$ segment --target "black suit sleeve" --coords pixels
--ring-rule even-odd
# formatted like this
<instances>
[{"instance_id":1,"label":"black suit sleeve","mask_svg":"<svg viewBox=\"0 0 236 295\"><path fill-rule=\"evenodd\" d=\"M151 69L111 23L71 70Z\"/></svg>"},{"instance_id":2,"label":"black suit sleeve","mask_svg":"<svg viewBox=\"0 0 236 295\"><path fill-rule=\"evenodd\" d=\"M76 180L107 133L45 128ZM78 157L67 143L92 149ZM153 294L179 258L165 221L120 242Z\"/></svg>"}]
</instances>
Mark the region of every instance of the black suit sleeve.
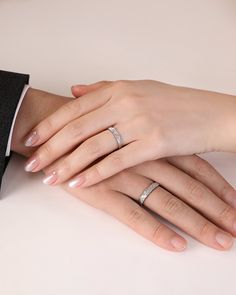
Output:
<instances>
[{"instance_id":1,"label":"black suit sleeve","mask_svg":"<svg viewBox=\"0 0 236 295\"><path fill-rule=\"evenodd\" d=\"M0 187L1 185L2 177L9 159L10 158L5 156L9 136L11 127L14 117L17 106L23 90L25 85L29 83L29 76L27 75L8 72L4 71L0 71Z\"/></svg>"}]
</instances>

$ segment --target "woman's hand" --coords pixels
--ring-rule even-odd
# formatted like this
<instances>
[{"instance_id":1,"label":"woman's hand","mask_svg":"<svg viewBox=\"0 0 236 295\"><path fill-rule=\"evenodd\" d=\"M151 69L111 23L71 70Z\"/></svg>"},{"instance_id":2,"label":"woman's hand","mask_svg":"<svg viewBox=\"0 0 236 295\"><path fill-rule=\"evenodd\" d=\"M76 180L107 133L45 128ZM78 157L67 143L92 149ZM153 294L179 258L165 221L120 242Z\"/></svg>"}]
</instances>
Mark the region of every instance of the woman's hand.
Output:
<instances>
[{"instance_id":1,"label":"woman's hand","mask_svg":"<svg viewBox=\"0 0 236 295\"><path fill-rule=\"evenodd\" d=\"M211 151L236 151L236 126L235 122L236 100L233 96L173 86L154 81L120 81L116 82L102 82L87 87L83 86L73 87L73 93L77 96L83 96L65 105L34 128L26 142L26 146L35 146L42 145L28 161L26 167L26 171L36 172L46 167L62 156L68 154L65 158L50 167L44 181L49 184L59 184L74 176L74 178L70 183L71 187L87 186L97 183L125 169L147 161L175 155L189 155ZM123 147L117 151L117 143L111 132L106 129L113 125L122 136ZM93 162L103 157L102 161Z\"/></svg>"},{"instance_id":2,"label":"woman's hand","mask_svg":"<svg viewBox=\"0 0 236 295\"><path fill-rule=\"evenodd\" d=\"M95 207L104 210L135 230L135 231L159 246L168 250L175 251L181 251L185 249L187 244L186 240L168 226L164 224L150 213L150 210L185 232L207 246L220 250L227 250L232 246L233 242L232 236L236 236L236 211L232 206L236 206L236 192L216 171L209 163L196 156L189 156L185 157L173 157L166 160L151 161L139 165L121 172L110 178L90 187L75 190L63 184L64 188L72 194ZM160 183L160 186L155 189L144 202L144 207L141 207L137 202L144 189L150 185L153 181Z\"/></svg>"}]
</instances>

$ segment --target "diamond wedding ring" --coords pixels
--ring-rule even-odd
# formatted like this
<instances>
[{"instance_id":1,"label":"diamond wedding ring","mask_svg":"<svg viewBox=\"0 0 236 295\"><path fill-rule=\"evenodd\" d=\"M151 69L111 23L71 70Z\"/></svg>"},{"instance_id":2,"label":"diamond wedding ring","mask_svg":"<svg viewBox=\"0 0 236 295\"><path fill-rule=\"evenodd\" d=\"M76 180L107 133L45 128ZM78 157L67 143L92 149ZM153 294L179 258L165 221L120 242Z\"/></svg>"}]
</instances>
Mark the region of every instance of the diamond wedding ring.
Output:
<instances>
[{"instance_id":1,"label":"diamond wedding ring","mask_svg":"<svg viewBox=\"0 0 236 295\"><path fill-rule=\"evenodd\" d=\"M120 149L123 145L123 140L121 135L118 130L114 127L110 127L107 129L111 132L115 139L117 143L118 149Z\"/></svg>"},{"instance_id":2,"label":"diamond wedding ring","mask_svg":"<svg viewBox=\"0 0 236 295\"><path fill-rule=\"evenodd\" d=\"M140 205L143 206L144 202L153 191L159 186L160 186L160 184L156 182L152 182L147 188L145 188L141 195L140 194L139 201Z\"/></svg>"}]
</instances>

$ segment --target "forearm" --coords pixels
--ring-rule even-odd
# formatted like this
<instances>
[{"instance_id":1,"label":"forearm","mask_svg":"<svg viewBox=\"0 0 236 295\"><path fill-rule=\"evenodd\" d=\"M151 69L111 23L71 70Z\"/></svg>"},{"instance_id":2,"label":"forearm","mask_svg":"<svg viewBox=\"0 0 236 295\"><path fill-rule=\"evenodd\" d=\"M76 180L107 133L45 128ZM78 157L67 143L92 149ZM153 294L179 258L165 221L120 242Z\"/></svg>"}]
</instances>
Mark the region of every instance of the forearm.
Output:
<instances>
[{"instance_id":1,"label":"forearm","mask_svg":"<svg viewBox=\"0 0 236 295\"><path fill-rule=\"evenodd\" d=\"M219 124L219 128L218 133L219 131L220 135L216 132L215 136L218 137L218 141L219 143L217 151L218 150L219 151L236 153L236 96L226 95L222 94L222 101L221 119Z\"/></svg>"},{"instance_id":2,"label":"forearm","mask_svg":"<svg viewBox=\"0 0 236 295\"><path fill-rule=\"evenodd\" d=\"M12 140L11 146L11 150L17 153L25 156L29 156L33 153L34 149L25 147L24 142L26 136L32 128L52 113L56 111L60 107L67 102L73 98L71 98L60 96L39 90L30 88L27 92L20 109L15 123Z\"/></svg>"}]
</instances>

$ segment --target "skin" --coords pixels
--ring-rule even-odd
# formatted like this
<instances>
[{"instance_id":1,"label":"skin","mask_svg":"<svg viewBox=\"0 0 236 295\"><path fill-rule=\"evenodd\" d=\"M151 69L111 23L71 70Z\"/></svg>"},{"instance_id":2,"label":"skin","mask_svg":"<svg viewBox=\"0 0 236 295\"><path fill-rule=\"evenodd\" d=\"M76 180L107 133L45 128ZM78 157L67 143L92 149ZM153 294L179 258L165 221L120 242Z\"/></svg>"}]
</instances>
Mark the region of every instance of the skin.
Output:
<instances>
[{"instance_id":1,"label":"skin","mask_svg":"<svg viewBox=\"0 0 236 295\"><path fill-rule=\"evenodd\" d=\"M28 161L26 167L27 171L36 172L51 165L47 175L51 180L48 184L59 184L72 178L70 184L76 187L86 187L97 183L123 170L144 162L172 156L190 155L213 151L236 151L236 135L234 126L236 105L236 100L233 96L206 91L174 86L154 81L118 81L114 82L102 82L88 86L73 87L73 94L79 98L67 104L36 126L29 135L27 144L35 147L41 145ZM117 144L111 132L106 129L111 126L116 127L122 136L125 146L117 151ZM53 163L66 154L63 160ZM29 144L29 138L34 139Z\"/></svg>"},{"instance_id":2,"label":"skin","mask_svg":"<svg viewBox=\"0 0 236 295\"><path fill-rule=\"evenodd\" d=\"M230 248L236 235L236 193L232 186L208 163L195 155L193 156L180 156L146 162L125 170L92 186L74 190L68 186L68 182L61 184L65 190L89 204L110 214L143 236L162 248L172 251L183 251L187 245L187 241L168 226L165 225L152 215L150 211L155 212L202 243L217 250L226 250ZM24 146L26 135L36 126L64 106L74 99L59 96L33 89L29 89L24 100L15 124L12 143L12 150L27 157L33 154L35 148ZM146 200L142 208L137 202L138 197L147 186L155 180L162 185L155 189ZM47 167L44 172L48 174ZM62 157L57 161L63 161Z\"/></svg>"}]
</instances>

